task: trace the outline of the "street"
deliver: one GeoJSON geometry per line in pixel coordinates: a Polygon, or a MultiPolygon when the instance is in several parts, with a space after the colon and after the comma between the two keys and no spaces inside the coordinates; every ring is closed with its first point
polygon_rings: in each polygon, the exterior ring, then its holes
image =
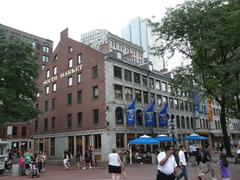
{"type": "MultiPolygon", "coordinates": [[[[93,167],[93,169],[88,169],[84,170],[80,169],[78,170],[74,165],[70,171],[65,171],[61,165],[48,165],[46,168],[46,172],[41,173],[40,178],[40,179],[45,180],[111,180],[111,176],[108,172],[107,166],[102,167],[93,167]]],[[[134,164],[130,165],[126,165],[127,179],[132,180],[155,180],[156,178],[156,165],[148,164],[134,164]]],[[[231,163],[230,165],[231,173],[232,175],[231,180],[239,180],[240,178],[240,173],[239,169],[240,165],[231,163]]],[[[196,167],[192,167],[188,166],[189,180],[197,180],[197,172],[196,167]]],[[[19,180],[23,180],[28,179],[31,177],[25,176],[18,176],[14,177],[6,176],[0,176],[1,180],[6,179],[19,180]]],[[[215,168],[215,172],[217,180],[221,180],[219,172],[219,169],[215,162],[214,166],[215,168]]],[[[206,174],[204,179],[206,180],[210,180],[210,174],[206,174]]]]}

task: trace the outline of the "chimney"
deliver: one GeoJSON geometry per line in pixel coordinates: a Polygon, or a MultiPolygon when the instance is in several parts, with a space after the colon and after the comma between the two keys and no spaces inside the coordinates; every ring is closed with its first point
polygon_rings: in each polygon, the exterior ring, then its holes
{"type": "Polygon", "coordinates": [[[68,28],[67,28],[61,32],[60,35],[60,40],[64,39],[62,38],[67,38],[68,36],[68,28]]]}

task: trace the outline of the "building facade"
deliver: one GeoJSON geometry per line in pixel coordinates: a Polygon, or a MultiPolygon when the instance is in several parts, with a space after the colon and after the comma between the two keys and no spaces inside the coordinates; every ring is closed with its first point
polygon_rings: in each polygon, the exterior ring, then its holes
{"type": "Polygon", "coordinates": [[[156,40],[156,36],[152,33],[152,28],[150,24],[150,20],[148,19],[141,19],[140,17],[136,17],[136,18],[130,20],[128,25],[124,28],[122,30],[122,38],[123,38],[139,46],[143,47],[144,50],[143,57],[146,61],[151,61],[153,65],[154,69],[159,70],[157,71],[162,70],[166,68],[164,60],[162,58],[155,56],[153,56],[151,52],[151,48],[156,46],[157,45],[155,41],[156,40]]]}
{"type": "MultiPolygon", "coordinates": [[[[16,29],[2,24],[0,24],[0,29],[4,31],[6,35],[12,38],[18,38],[32,45],[32,46],[39,58],[39,64],[41,67],[40,71],[44,70],[45,67],[49,60],[49,58],[52,52],[53,46],[53,41],[28,33],[16,29]]],[[[2,139],[7,140],[9,143],[9,148],[15,150],[15,152],[19,152],[34,148],[32,146],[31,132],[30,123],[23,122],[19,122],[17,123],[5,123],[2,128],[1,131],[2,131],[1,135],[2,139]]]]}

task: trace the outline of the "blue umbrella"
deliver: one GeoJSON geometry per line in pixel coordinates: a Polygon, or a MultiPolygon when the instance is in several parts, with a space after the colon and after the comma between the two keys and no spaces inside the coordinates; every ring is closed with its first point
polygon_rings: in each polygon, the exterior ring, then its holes
{"type": "Polygon", "coordinates": [[[155,144],[159,144],[159,141],[149,136],[145,135],[141,136],[140,137],[130,141],[129,140],[129,144],[140,144],[147,145],[147,144],[151,145],[155,144]]]}
{"type": "Polygon", "coordinates": [[[158,135],[155,139],[159,141],[160,142],[169,142],[176,141],[175,137],[174,139],[171,137],[163,134],[159,134],[161,135],[158,135]]]}
{"type": "Polygon", "coordinates": [[[190,135],[185,137],[184,140],[199,140],[200,141],[209,139],[207,137],[201,136],[197,134],[192,134],[190,135]]]}

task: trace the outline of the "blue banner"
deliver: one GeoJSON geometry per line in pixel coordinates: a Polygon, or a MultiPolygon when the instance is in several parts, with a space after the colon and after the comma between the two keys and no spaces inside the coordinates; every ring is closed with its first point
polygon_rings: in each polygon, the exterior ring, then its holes
{"type": "Polygon", "coordinates": [[[193,97],[194,107],[194,111],[195,117],[199,117],[200,115],[201,112],[202,114],[201,105],[201,94],[199,93],[195,94],[193,97]]]}
{"type": "Polygon", "coordinates": [[[126,114],[127,125],[135,125],[136,123],[136,97],[129,106],[128,106],[126,114]]]}
{"type": "Polygon", "coordinates": [[[166,102],[162,109],[158,114],[158,116],[159,126],[162,127],[168,126],[168,117],[169,119],[168,112],[168,105],[166,102]]]}
{"type": "Polygon", "coordinates": [[[148,126],[154,126],[155,124],[154,117],[155,119],[154,114],[155,101],[153,99],[153,101],[148,107],[145,112],[145,125],[148,126]]]}

